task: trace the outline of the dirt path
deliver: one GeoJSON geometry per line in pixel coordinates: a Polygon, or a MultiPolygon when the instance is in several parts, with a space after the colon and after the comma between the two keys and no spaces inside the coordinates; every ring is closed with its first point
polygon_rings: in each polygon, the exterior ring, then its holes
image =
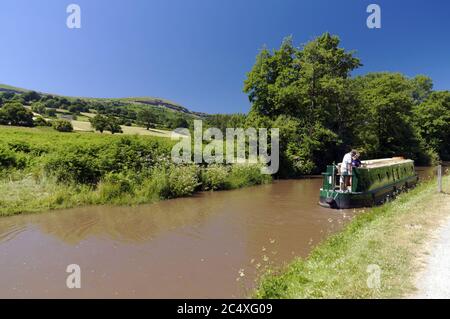
{"type": "MultiPolygon", "coordinates": [[[[418,290],[417,293],[412,296],[412,298],[419,298],[434,299],[441,298],[450,299],[450,218],[448,218],[436,232],[433,237],[435,238],[430,246],[429,254],[425,259],[425,270],[419,275],[416,286],[418,290]]],[[[447,201],[447,207],[450,212],[450,203],[447,201]]]]}

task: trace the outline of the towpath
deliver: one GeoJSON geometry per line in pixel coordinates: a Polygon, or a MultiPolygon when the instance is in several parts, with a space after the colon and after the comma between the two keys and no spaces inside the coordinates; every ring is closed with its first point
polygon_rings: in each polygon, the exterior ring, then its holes
{"type": "MultiPolygon", "coordinates": [[[[425,259],[425,268],[418,278],[416,285],[418,291],[411,298],[419,298],[434,299],[441,298],[450,299],[450,218],[448,218],[435,233],[434,238],[430,246],[429,254],[425,259]]],[[[450,201],[446,201],[446,205],[450,213],[450,201]]]]}

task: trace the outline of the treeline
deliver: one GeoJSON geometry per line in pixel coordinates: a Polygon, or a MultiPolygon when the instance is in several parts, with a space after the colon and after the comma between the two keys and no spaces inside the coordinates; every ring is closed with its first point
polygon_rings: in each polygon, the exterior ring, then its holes
{"type": "Polygon", "coordinates": [[[364,158],[375,158],[397,156],[402,156],[416,160],[418,164],[427,164],[439,159],[450,160],[450,91],[433,91],[433,81],[428,77],[420,75],[413,78],[409,78],[399,73],[373,73],[353,78],[350,73],[362,65],[360,60],[351,52],[339,47],[340,38],[326,33],[300,48],[294,46],[291,38],[286,38],[279,49],[272,51],[263,48],[257,56],[256,61],[244,84],[244,91],[248,96],[252,105],[251,110],[245,121],[247,126],[280,128],[281,175],[288,176],[319,172],[325,165],[335,161],[340,161],[344,153],[351,148],[357,148],[364,158]]]}
{"type": "MultiPolygon", "coordinates": [[[[65,97],[39,93],[34,91],[20,92],[5,91],[0,93],[0,111],[2,106],[12,104],[25,106],[29,106],[32,111],[39,114],[43,117],[50,118],[56,118],[58,113],[63,110],[65,115],[71,115],[74,120],[82,113],[95,113],[109,118],[114,117],[117,121],[119,125],[144,125],[148,128],[153,127],[172,129],[180,127],[188,127],[192,121],[193,116],[191,115],[169,110],[163,107],[156,107],[151,105],[129,101],[125,99],[121,100],[69,98],[65,97]]],[[[30,120],[16,122],[3,113],[3,125],[7,122],[13,125],[26,126],[34,126],[30,120]]]]}

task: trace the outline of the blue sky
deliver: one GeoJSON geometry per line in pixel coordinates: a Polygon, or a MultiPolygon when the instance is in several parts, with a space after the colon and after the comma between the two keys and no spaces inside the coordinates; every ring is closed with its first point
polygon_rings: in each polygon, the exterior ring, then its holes
{"type": "Polygon", "coordinates": [[[99,97],[150,96],[167,98],[197,111],[216,113],[247,112],[250,106],[242,88],[246,74],[251,68],[259,49],[264,45],[270,48],[277,48],[284,37],[292,34],[295,44],[299,45],[326,31],[339,35],[345,48],[356,50],[364,65],[356,74],[374,71],[400,71],[407,75],[426,74],[433,78],[436,90],[450,90],[450,1],[388,0],[329,0],[139,0],[0,0],[0,37],[2,44],[0,51],[0,83],[65,95],[99,97]],[[366,25],[366,7],[371,3],[380,4],[382,11],[382,29],[368,29],[366,25]],[[66,25],[66,7],[71,3],[80,4],[82,29],[68,29],[66,25]]]}

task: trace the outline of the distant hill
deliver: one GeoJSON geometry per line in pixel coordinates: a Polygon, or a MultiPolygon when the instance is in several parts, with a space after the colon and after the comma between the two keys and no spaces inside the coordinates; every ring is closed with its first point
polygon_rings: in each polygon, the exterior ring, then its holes
{"type": "MultiPolygon", "coordinates": [[[[187,108],[177,103],[170,101],[166,99],[151,97],[137,97],[115,98],[101,98],[79,97],[74,97],[36,91],[38,94],[45,96],[56,96],[65,98],[69,100],[81,100],[93,102],[110,102],[114,103],[118,105],[122,104],[125,105],[134,105],[138,107],[148,106],[165,109],[173,111],[178,112],[195,117],[203,117],[207,115],[206,113],[192,111],[187,108]]],[[[33,91],[33,90],[21,88],[3,84],[0,84],[0,92],[9,92],[13,93],[20,94],[33,91]]]]}

